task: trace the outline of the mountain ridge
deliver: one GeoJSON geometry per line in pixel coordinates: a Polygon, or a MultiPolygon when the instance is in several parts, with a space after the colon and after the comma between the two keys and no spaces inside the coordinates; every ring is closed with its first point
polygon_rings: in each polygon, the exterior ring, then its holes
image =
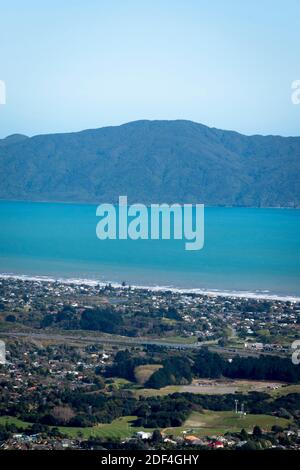
{"type": "Polygon", "coordinates": [[[159,120],[139,120],[117,126],[110,126],[67,133],[37,135],[30,137],[16,134],[0,140],[0,199],[67,202],[117,202],[119,194],[127,194],[130,202],[203,203],[209,205],[270,207],[300,207],[300,137],[265,136],[257,135],[247,136],[234,131],[223,130],[186,120],[163,121],[159,120]]]}
{"type": "Polygon", "coordinates": [[[296,138],[300,138],[300,135],[295,136],[291,135],[285,136],[278,134],[261,134],[257,133],[253,134],[244,134],[241,132],[231,129],[221,129],[214,126],[210,126],[190,120],[186,119],[161,120],[157,119],[140,119],[136,120],[127,122],[121,124],[102,126],[101,127],[89,128],[76,131],[60,132],[45,133],[39,134],[35,134],[30,136],[20,133],[16,133],[10,134],[5,137],[0,139],[0,141],[6,140],[12,137],[19,136],[23,138],[28,138],[30,139],[35,137],[67,135],[78,134],[93,131],[97,131],[105,129],[118,128],[125,126],[136,125],[134,124],[143,123],[186,123],[195,124],[196,126],[200,126],[207,129],[231,133],[241,136],[248,137],[279,137],[283,139],[296,138]]]}

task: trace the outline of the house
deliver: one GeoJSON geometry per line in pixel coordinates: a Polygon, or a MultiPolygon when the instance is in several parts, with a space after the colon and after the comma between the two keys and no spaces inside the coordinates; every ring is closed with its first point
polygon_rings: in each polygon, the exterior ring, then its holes
{"type": "Polygon", "coordinates": [[[197,437],[193,435],[186,435],[184,438],[186,442],[187,442],[193,445],[203,445],[203,442],[197,437]]]}
{"type": "Polygon", "coordinates": [[[214,441],[212,442],[211,442],[207,445],[210,447],[214,449],[223,448],[224,448],[224,443],[220,441],[214,441]]]}
{"type": "Polygon", "coordinates": [[[176,441],[171,439],[167,437],[162,440],[166,443],[169,443],[175,445],[178,443],[176,441]]]}
{"type": "Polygon", "coordinates": [[[136,432],[135,436],[143,440],[146,440],[151,439],[152,435],[153,434],[149,432],[139,431],[140,432],[136,432]]]}

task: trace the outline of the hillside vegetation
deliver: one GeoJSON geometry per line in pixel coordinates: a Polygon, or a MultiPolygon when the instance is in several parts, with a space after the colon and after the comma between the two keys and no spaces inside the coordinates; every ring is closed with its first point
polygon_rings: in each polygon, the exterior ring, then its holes
{"type": "Polygon", "coordinates": [[[31,138],[21,135],[16,135],[0,140],[0,198],[10,200],[58,201],[75,202],[117,202],[119,195],[128,195],[130,202],[152,203],[156,202],[203,203],[210,205],[289,207],[298,207],[300,203],[300,137],[260,136],[246,136],[235,132],[219,130],[189,121],[136,121],[124,125],[72,133],[35,136],[31,138]]]}

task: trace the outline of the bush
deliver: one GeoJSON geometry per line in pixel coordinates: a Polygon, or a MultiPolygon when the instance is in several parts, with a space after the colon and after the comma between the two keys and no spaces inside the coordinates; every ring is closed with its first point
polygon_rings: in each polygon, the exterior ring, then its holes
{"type": "Polygon", "coordinates": [[[5,320],[8,322],[16,322],[16,317],[14,315],[10,314],[6,316],[5,320]]]}
{"type": "Polygon", "coordinates": [[[122,319],[121,315],[117,313],[112,309],[109,308],[105,309],[95,308],[97,309],[89,309],[85,310],[82,314],[80,323],[80,327],[85,330],[89,330],[100,331],[108,333],[115,333],[118,331],[118,327],[122,324],[122,319]]]}

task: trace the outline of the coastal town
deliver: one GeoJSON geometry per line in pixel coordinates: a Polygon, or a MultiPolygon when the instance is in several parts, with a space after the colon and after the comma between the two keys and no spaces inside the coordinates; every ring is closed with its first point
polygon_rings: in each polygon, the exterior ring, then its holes
{"type": "Polygon", "coordinates": [[[300,319],[300,304],[290,300],[233,297],[131,287],[124,282],[120,287],[95,283],[3,277],[0,281],[0,338],[5,346],[5,360],[0,366],[1,399],[0,404],[0,444],[2,449],[170,449],[197,448],[201,449],[272,448],[300,449],[299,423],[300,415],[300,368],[291,362],[291,344],[299,337],[300,319]]]}
{"type": "MultiPolygon", "coordinates": [[[[113,328],[106,327],[98,330],[104,333],[113,333],[116,341],[149,342],[162,340],[166,343],[182,345],[201,345],[207,343],[217,348],[249,354],[258,352],[290,354],[292,341],[299,339],[300,323],[300,302],[267,298],[222,297],[222,295],[189,293],[172,290],[158,290],[147,288],[133,288],[125,284],[115,287],[110,284],[102,285],[95,282],[87,283],[77,281],[63,282],[49,280],[2,277],[0,281],[0,313],[2,322],[12,330],[18,332],[32,328],[37,331],[55,332],[59,330],[84,330],[78,319],[83,311],[97,307],[114,313],[118,324],[113,328]]],[[[97,331],[97,327],[90,330],[97,331]]]]}

